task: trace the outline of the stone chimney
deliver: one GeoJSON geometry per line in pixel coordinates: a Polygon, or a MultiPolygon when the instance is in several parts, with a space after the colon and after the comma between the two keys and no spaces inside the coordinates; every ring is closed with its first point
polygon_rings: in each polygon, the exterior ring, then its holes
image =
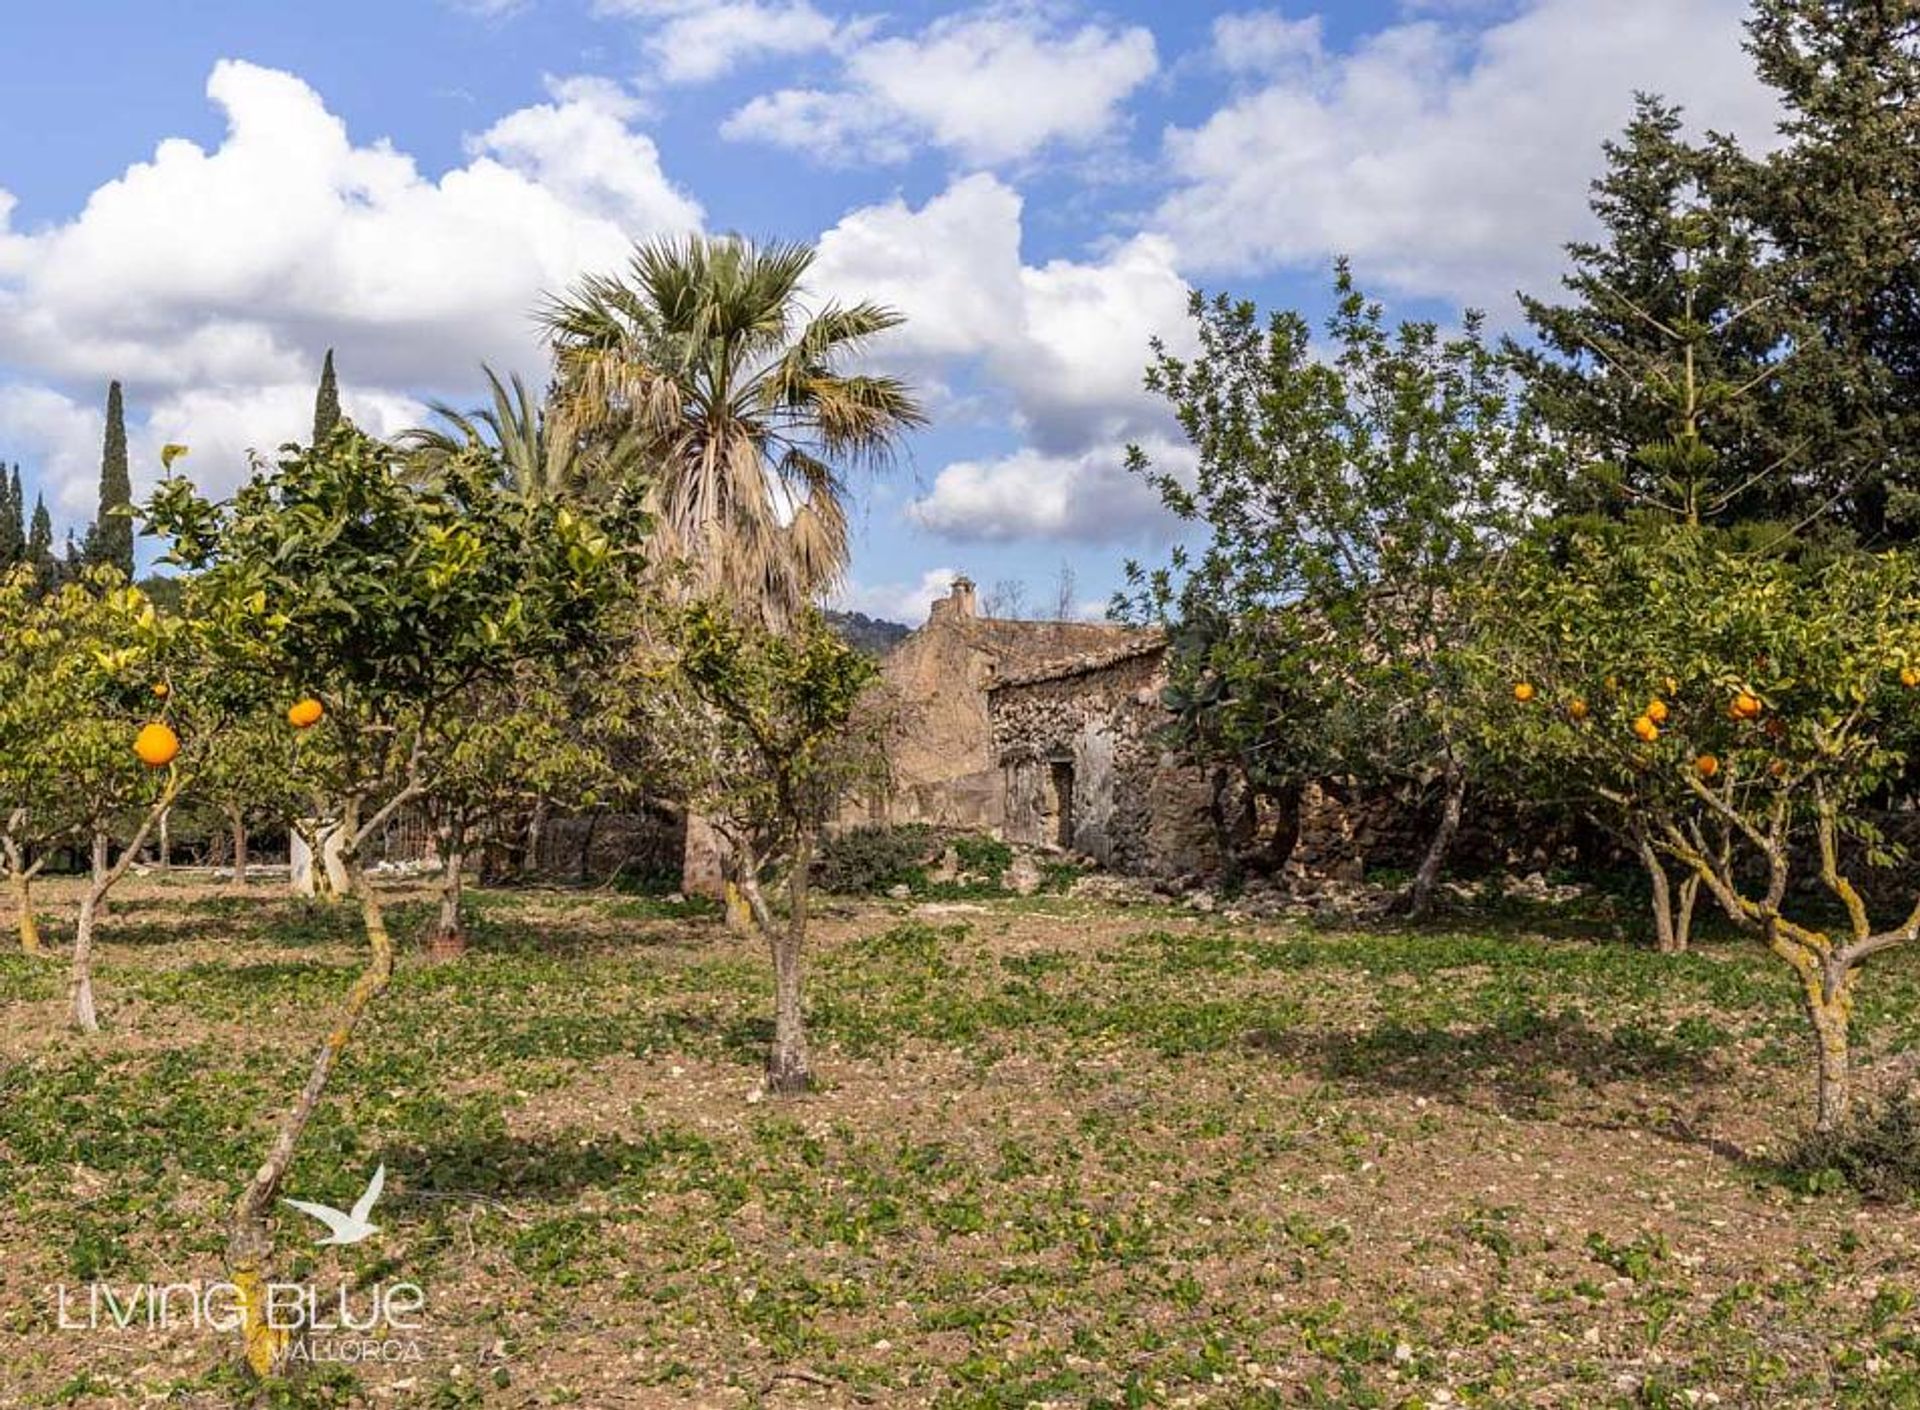
{"type": "Polygon", "coordinates": [[[947,598],[936,600],[931,607],[931,616],[936,618],[971,619],[977,614],[975,583],[969,578],[961,574],[952,580],[950,594],[947,598]]]}

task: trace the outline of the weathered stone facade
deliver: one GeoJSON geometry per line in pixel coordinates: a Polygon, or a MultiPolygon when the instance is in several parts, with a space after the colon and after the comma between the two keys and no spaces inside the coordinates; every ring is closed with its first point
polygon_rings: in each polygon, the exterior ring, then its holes
{"type": "Polygon", "coordinates": [[[1171,876],[1212,869],[1216,859],[1207,780],[1201,772],[1179,762],[1157,738],[1169,720],[1160,698],[1164,683],[1165,642],[1158,634],[1136,634],[1109,649],[999,677],[988,688],[988,710],[1005,803],[1004,834],[1011,842],[1061,849],[1131,874],[1171,876]]]}
{"type": "Polygon", "coordinates": [[[881,795],[861,801],[849,811],[848,821],[899,823],[922,822],[944,827],[996,830],[1004,823],[1006,801],[988,713],[988,687],[997,679],[1041,665],[1112,648],[1139,636],[1128,629],[1091,623],[1013,621],[979,617],[973,583],[957,578],[950,596],[935,603],[927,624],[900,643],[883,663],[884,688],[892,694],[897,721],[889,751],[890,787],[881,795]]]}

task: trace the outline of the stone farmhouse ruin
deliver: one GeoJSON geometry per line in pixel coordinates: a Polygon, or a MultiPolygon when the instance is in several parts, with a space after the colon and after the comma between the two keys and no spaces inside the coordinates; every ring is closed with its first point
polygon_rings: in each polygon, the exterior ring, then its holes
{"type": "Polygon", "coordinates": [[[865,802],[851,822],[910,824],[994,832],[1011,842],[1079,854],[1114,870],[1149,876],[1213,870],[1216,859],[1207,780],[1201,772],[1179,762],[1156,738],[1168,719],[1160,704],[1167,642],[1159,631],[1080,622],[1006,620],[980,616],[974,583],[962,577],[933,608],[926,625],[899,643],[882,664],[897,710],[889,791],[865,802]]]}

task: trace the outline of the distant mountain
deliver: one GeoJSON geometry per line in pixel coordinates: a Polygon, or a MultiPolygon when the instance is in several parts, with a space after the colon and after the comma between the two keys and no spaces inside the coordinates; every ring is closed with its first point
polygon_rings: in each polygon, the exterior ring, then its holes
{"type": "Polygon", "coordinates": [[[885,655],[911,632],[910,628],[898,623],[872,618],[862,613],[830,611],[825,614],[829,624],[848,644],[864,654],[877,658],[885,655]]]}

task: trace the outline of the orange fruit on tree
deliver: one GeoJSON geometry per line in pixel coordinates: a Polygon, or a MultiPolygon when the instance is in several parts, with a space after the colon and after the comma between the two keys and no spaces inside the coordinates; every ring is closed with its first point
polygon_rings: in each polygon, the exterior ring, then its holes
{"type": "Polygon", "coordinates": [[[139,759],[151,768],[161,768],[171,763],[178,755],[180,748],[179,738],[169,726],[161,722],[150,722],[141,728],[134,741],[134,751],[139,759]]]}
{"type": "Polygon", "coordinates": [[[152,692],[157,699],[166,700],[170,695],[170,687],[166,681],[153,683],[152,692]]]}
{"type": "Polygon", "coordinates": [[[1536,694],[1536,688],[1529,682],[1520,682],[1513,686],[1513,695],[1515,700],[1521,703],[1527,703],[1533,700],[1536,694]]]}
{"type": "Polygon", "coordinates": [[[324,708],[318,700],[311,697],[305,697],[289,708],[287,715],[290,724],[297,729],[306,729],[318,723],[324,716],[324,708]]]}
{"type": "Polygon", "coordinates": [[[1647,715],[1643,715],[1634,722],[1633,731],[1643,742],[1651,743],[1659,738],[1660,731],[1657,723],[1647,715]]]}
{"type": "Polygon", "coordinates": [[[1656,724],[1664,723],[1669,716],[1669,709],[1664,701],[1656,697],[1650,701],[1644,712],[1644,717],[1652,721],[1656,724]]]}
{"type": "Polygon", "coordinates": [[[1763,706],[1760,700],[1749,692],[1743,690],[1736,695],[1729,708],[1730,715],[1736,720],[1750,720],[1756,718],[1762,711],[1763,706]]]}
{"type": "Polygon", "coordinates": [[[1920,688],[1920,668],[1909,666],[1902,669],[1900,673],[1901,684],[1908,689],[1920,688]]]}
{"type": "Polygon", "coordinates": [[[1721,767],[1720,762],[1715,755],[1709,753],[1700,755],[1696,761],[1696,771],[1704,778],[1710,779],[1717,775],[1721,767]]]}
{"type": "Polygon", "coordinates": [[[1576,722],[1584,721],[1590,715],[1590,710],[1586,701],[1581,698],[1576,698],[1569,702],[1567,709],[1568,716],[1576,722]]]}

